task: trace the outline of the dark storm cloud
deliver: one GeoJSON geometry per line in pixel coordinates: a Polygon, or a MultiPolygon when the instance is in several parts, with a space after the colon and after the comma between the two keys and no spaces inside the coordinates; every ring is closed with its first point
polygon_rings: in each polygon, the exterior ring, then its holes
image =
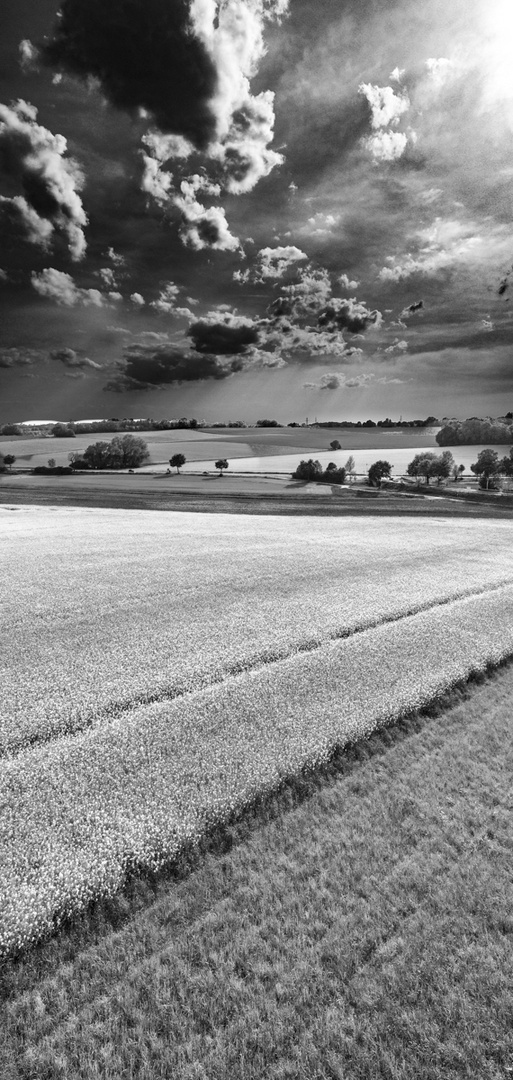
{"type": "Polygon", "coordinates": [[[192,340],[195,350],[200,353],[209,353],[217,355],[231,355],[244,354],[250,346],[257,343],[259,336],[256,327],[248,320],[241,318],[234,317],[231,322],[215,322],[208,320],[200,320],[191,326],[188,333],[192,340]]]}
{"type": "Polygon", "coordinates": [[[183,135],[199,148],[205,147],[214,133],[215,121],[209,105],[217,84],[216,68],[204,45],[191,31],[189,0],[143,0],[64,0],[53,37],[42,49],[42,58],[50,65],[84,79],[95,75],[108,101],[135,116],[142,107],[149,112],[161,130],[183,135]]]}
{"type": "Polygon", "coordinates": [[[47,354],[37,349],[11,347],[0,349],[0,368],[8,368],[32,366],[46,359],[47,354]]]}
{"type": "Polygon", "coordinates": [[[125,348],[123,362],[117,365],[118,371],[103,389],[116,391],[150,389],[188,382],[195,382],[206,379],[223,380],[235,371],[240,370],[239,362],[235,361],[230,365],[222,365],[217,357],[190,352],[170,345],[154,346],[135,345],[125,348]]]}
{"type": "Polygon", "coordinates": [[[399,319],[403,320],[409,317],[424,308],[424,302],[422,299],[417,302],[412,303],[404,308],[399,315],[399,319]]]}

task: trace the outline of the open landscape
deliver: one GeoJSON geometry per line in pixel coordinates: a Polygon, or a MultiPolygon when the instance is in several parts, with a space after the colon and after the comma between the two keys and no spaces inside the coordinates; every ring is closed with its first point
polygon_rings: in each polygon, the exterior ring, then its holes
{"type": "Polygon", "coordinates": [[[513,375],[512,258],[513,4],[502,0],[4,0],[0,22],[0,902],[0,1080],[513,1080],[513,375]]]}
{"type": "MultiPolygon", "coordinates": [[[[208,471],[215,474],[214,462],[223,456],[229,460],[230,472],[252,474],[279,474],[290,476],[302,458],[314,457],[325,467],[329,460],[343,466],[350,455],[354,457],[356,474],[365,475],[374,460],[384,457],[392,466],[392,475],[401,476],[415,455],[425,449],[442,452],[436,441],[437,428],[348,429],[284,428],[238,428],[190,430],[145,431],[140,434],[148,446],[150,460],[137,471],[158,474],[167,471],[172,454],[183,453],[187,460],[181,471],[187,475],[208,471]],[[341,443],[341,450],[330,450],[330,443],[333,439],[341,443]]],[[[18,437],[0,436],[0,453],[16,455],[16,471],[24,471],[46,464],[52,457],[58,465],[68,465],[70,452],[79,454],[96,441],[111,441],[114,435],[109,433],[88,433],[69,439],[46,437],[18,437]]],[[[457,446],[453,448],[456,463],[464,465],[466,474],[471,476],[470,467],[486,444],[457,446]]]]}
{"type": "Polygon", "coordinates": [[[58,1076],[117,1078],[127,1067],[140,1077],[270,1077],[371,1077],[387,1063],[389,1077],[481,1075],[496,1080],[507,1075],[512,1047],[500,1030],[513,998],[503,959],[510,927],[508,875],[509,744],[513,601],[512,521],[487,519],[301,516],[291,528],[287,518],[2,505],[4,663],[0,753],[1,937],[4,1035],[0,1056],[5,1077],[58,1076]],[[505,671],[472,690],[473,680],[502,665],[505,671]],[[439,702],[438,721],[421,715],[439,702]],[[475,1034],[463,1048],[461,1040],[469,1023],[475,1034]]]}

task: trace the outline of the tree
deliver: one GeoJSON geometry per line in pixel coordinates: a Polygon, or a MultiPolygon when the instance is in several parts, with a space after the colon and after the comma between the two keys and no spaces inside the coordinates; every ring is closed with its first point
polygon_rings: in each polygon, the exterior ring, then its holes
{"type": "Polygon", "coordinates": [[[429,471],[429,475],[437,478],[438,484],[440,484],[443,478],[447,480],[455,466],[455,462],[452,453],[449,451],[445,451],[439,456],[435,456],[433,463],[429,471]]]}
{"type": "Polygon", "coordinates": [[[110,467],[110,442],[100,441],[87,447],[83,454],[83,458],[87,463],[88,467],[96,470],[110,467]]]}
{"type": "Polygon", "coordinates": [[[50,458],[49,460],[48,458],[48,467],[51,468],[55,468],[56,466],[56,461],[54,458],[50,458]]]}
{"type": "Polygon", "coordinates": [[[22,429],[18,425],[14,424],[6,424],[1,428],[0,433],[6,436],[17,436],[22,435],[22,429]]]}
{"type": "Polygon", "coordinates": [[[229,462],[225,459],[220,459],[215,462],[215,468],[219,470],[219,476],[222,477],[223,471],[229,468],[229,462]]]}
{"type": "Polygon", "coordinates": [[[75,438],[76,436],[74,428],[70,424],[58,423],[51,429],[51,432],[54,437],[65,438],[75,438]]]}
{"type": "Polygon", "coordinates": [[[306,481],[312,481],[317,480],[321,477],[323,472],[321,464],[318,460],[308,459],[310,460],[302,460],[292,475],[292,479],[298,479],[306,481]]]}
{"type": "Polygon", "coordinates": [[[330,444],[330,448],[334,451],[338,451],[342,449],[342,447],[339,441],[337,440],[333,440],[330,444]]]}
{"type": "Polygon", "coordinates": [[[171,467],[176,467],[177,471],[177,474],[179,474],[180,467],[186,463],[186,457],[182,453],[178,453],[173,455],[169,461],[171,467]]]}
{"type": "Polygon", "coordinates": [[[454,464],[452,471],[452,474],[456,484],[462,476],[465,470],[465,466],[462,464],[458,465],[454,464]]]}
{"type": "Polygon", "coordinates": [[[392,468],[391,464],[383,460],[379,460],[371,465],[368,471],[368,481],[370,486],[380,487],[382,479],[390,476],[392,468]]]}
{"type": "Polygon", "coordinates": [[[12,470],[12,465],[14,464],[16,460],[16,456],[12,454],[6,454],[4,458],[4,461],[7,466],[12,470]]]}
{"type": "Polygon", "coordinates": [[[486,489],[490,488],[490,478],[499,472],[499,457],[496,451],[489,449],[484,449],[478,455],[477,462],[471,464],[470,468],[479,478],[479,486],[486,489]]]}
{"type": "Polygon", "coordinates": [[[350,455],[347,460],[345,465],[345,469],[346,473],[349,477],[350,484],[352,481],[353,477],[355,474],[355,461],[354,456],[350,455]]]}
{"type": "MultiPolygon", "coordinates": [[[[505,455],[499,462],[499,466],[498,470],[500,474],[510,477],[513,476],[513,449],[510,453],[510,456],[505,455]]],[[[7,461],[7,456],[5,460],[7,461]]]]}
{"type": "Polygon", "coordinates": [[[424,451],[415,456],[413,460],[407,465],[407,475],[412,476],[417,478],[424,477],[428,486],[430,477],[437,474],[433,471],[437,467],[434,463],[438,457],[434,452],[428,451],[424,451]]]}
{"type": "Polygon", "coordinates": [[[130,434],[126,434],[122,436],[115,436],[110,445],[113,458],[120,455],[121,459],[121,466],[114,464],[109,467],[115,468],[119,467],[124,468],[138,468],[149,459],[150,455],[147,444],[142,438],[130,434]]]}
{"type": "Polygon", "coordinates": [[[99,442],[92,444],[84,451],[83,458],[92,469],[113,469],[136,468],[143,464],[150,456],[146,442],[142,438],[129,434],[121,436],[116,436],[109,442],[99,442]]]}
{"type": "Polygon", "coordinates": [[[322,482],[326,482],[334,484],[344,484],[346,476],[346,471],[343,466],[339,467],[334,463],[330,462],[320,478],[322,482]]]}

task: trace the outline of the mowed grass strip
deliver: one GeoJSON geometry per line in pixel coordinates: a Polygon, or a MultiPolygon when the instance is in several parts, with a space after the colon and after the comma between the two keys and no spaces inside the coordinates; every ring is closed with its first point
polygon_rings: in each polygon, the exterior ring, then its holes
{"type": "Polygon", "coordinates": [[[0,753],[14,753],[31,743],[102,722],[133,704],[196,690],[228,675],[384,620],[409,613],[451,597],[513,579],[513,522],[494,521],[302,518],[293,522],[284,517],[250,518],[243,516],[108,510],[37,508],[0,512],[0,552],[5,573],[0,586],[0,625],[9,645],[0,658],[3,693],[0,708],[0,753]]]}
{"type": "Polygon", "coordinates": [[[404,1080],[506,1080],[513,1070],[513,995],[511,887],[513,872],[511,813],[513,665],[509,665],[477,687],[456,707],[429,718],[416,718],[371,736],[349,759],[342,754],[299,786],[287,788],[258,815],[224,833],[224,851],[210,854],[179,884],[159,878],[149,887],[143,882],[117,906],[118,930],[101,920],[63,934],[22,959],[4,964],[0,1063],[3,1080],[68,1077],[78,1080],[170,1080],[404,1080]]]}
{"type": "Polygon", "coordinates": [[[5,954],[32,944],[96,897],[114,894],[134,866],[152,870],[172,860],[190,840],[199,840],[211,823],[222,821],[286,778],[326,760],[334,747],[355,740],[436,698],[453,684],[513,653],[513,586],[439,607],[249,672],[172,702],[141,707],[108,724],[24,753],[0,764],[0,858],[3,868],[0,898],[0,951],[5,954]]]}

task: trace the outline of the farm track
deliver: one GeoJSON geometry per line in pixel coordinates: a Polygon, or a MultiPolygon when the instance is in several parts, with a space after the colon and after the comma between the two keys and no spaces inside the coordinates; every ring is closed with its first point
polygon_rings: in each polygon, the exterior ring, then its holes
{"type": "Polygon", "coordinates": [[[131,699],[112,704],[108,708],[74,723],[72,731],[64,724],[62,728],[41,734],[36,733],[14,748],[0,749],[0,760],[13,760],[37,748],[54,744],[64,739],[68,742],[90,729],[116,721],[141,707],[169,703],[182,699],[186,699],[201,691],[225,685],[238,676],[260,671],[299,655],[319,653],[333,643],[357,637],[371,630],[400,622],[418,614],[433,612],[463,600],[496,593],[513,585],[513,577],[493,584],[459,590],[450,596],[413,605],[409,608],[387,614],[379,618],[369,619],[353,627],[343,627],[330,633],[321,642],[317,639],[291,643],[290,647],[271,656],[261,654],[225,667],[222,671],[212,673],[192,690],[171,688],[158,691],[154,694],[134,695],[131,699]]]}
{"type": "Polygon", "coordinates": [[[504,585],[477,595],[461,598],[326,645],[306,655],[289,657],[176,701],[141,707],[114,723],[31,751],[0,766],[4,798],[0,837],[5,868],[3,936],[0,948],[7,955],[22,941],[32,942],[52,931],[66,915],[78,913],[94,897],[113,895],[124,883],[128,873],[158,869],[176,859],[185,845],[200,842],[207,829],[220,824],[293,776],[325,763],[334,751],[439,700],[449,689],[504,662],[513,652],[513,587],[504,585]]]}

